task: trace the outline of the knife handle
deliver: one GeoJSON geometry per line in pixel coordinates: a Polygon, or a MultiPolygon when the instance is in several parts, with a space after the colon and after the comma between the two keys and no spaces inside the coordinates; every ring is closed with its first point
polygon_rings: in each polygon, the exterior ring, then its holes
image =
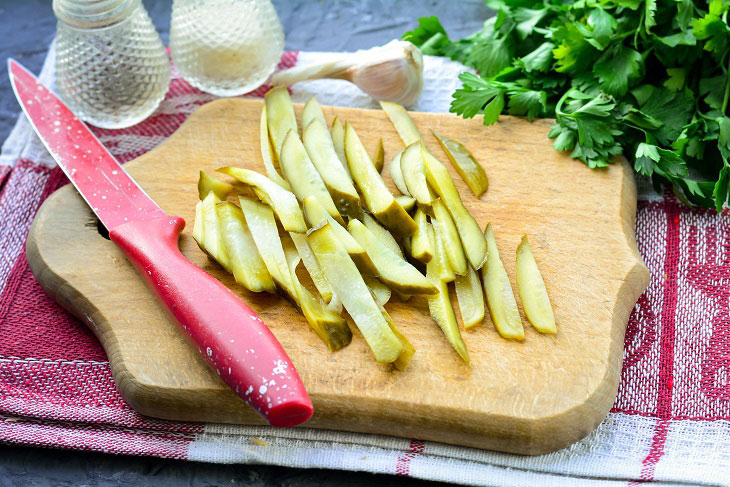
{"type": "Polygon", "coordinates": [[[297,372],[283,348],[268,328],[252,309],[224,285],[188,260],[181,253],[177,244],[179,235],[185,225],[184,219],[177,217],[165,216],[147,220],[128,222],[113,228],[109,233],[111,240],[117,244],[190,337],[204,358],[230,388],[272,425],[283,427],[294,426],[308,420],[313,413],[313,406],[297,372]]]}

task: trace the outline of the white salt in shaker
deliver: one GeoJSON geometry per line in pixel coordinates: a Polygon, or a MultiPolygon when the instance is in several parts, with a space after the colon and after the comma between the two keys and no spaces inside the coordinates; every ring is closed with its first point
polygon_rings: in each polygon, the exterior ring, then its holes
{"type": "Polygon", "coordinates": [[[169,87],[170,73],[169,59],[160,38],[140,0],[53,0],[53,8],[58,20],[56,48],[56,83],[58,93],[78,117],[101,128],[119,128],[131,126],[143,120],[152,114],[164,97],[169,87]]]}
{"type": "Polygon", "coordinates": [[[220,96],[235,96],[249,92],[262,85],[277,66],[284,48],[284,33],[276,12],[270,0],[173,0],[173,5],[170,36],[170,46],[173,62],[183,77],[194,86],[204,91],[220,96]]]}

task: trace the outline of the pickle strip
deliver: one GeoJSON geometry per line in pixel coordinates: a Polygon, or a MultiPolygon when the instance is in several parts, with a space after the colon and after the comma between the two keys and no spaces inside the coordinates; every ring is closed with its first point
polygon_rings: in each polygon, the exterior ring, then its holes
{"type": "Polygon", "coordinates": [[[487,191],[489,185],[487,176],[485,170],[476,160],[468,149],[464,145],[457,141],[442,136],[432,130],[430,131],[438,141],[455,169],[476,197],[479,198],[487,191]]]}
{"type": "Polygon", "coordinates": [[[297,293],[291,277],[272,209],[268,206],[251,198],[239,197],[239,201],[242,212],[258,251],[265,264],[268,271],[276,285],[283,291],[297,304],[297,293]]]}
{"type": "Polygon", "coordinates": [[[340,215],[334,202],[321,177],[314,166],[302,142],[294,131],[290,131],[285,138],[281,151],[280,163],[285,177],[291,186],[293,192],[298,200],[302,201],[307,197],[314,196],[332,217],[339,222],[344,224],[344,221],[340,215]]]}
{"type": "Polygon", "coordinates": [[[416,351],[415,349],[405,335],[401,333],[396,325],[381,303],[376,300],[376,301],[383,316],[387,322],[391,330],[404,346],[403,350],[398,357],[393,363],[396,369],[402,371],[407,367],[416,351]]]}
{"type": "Polygon", "coordinates": [[[362,273],[374,276],[378,274],[377,270],[371,259],[363,247],[349,234],[347,230],[330,216],[323,208],[316,199],[312,197],[307,197],[303,202],[305,215],[311,228],[319,225],[324,221],[328,221],[331,225],[332,230],[362,273]]]}
{"type": "Polygon", "coordinates": [[[439,278],[446,283],[454,281],[456,279],[456,275],[450,264],[447,253],[445,249],[445,245],[443,233],[437,220],[431,219],[431,227],[434,237],[434,259],[436,262],[439,278]]]}
{"type": "Polygon", "coordinates": [[[373,217],[369,214],[365,213],[362,221],[365,225],[379,241],[395,253],[402,258],[405,258],[401,248],[396,240],[390,232],[386,229],[373,217]]]}
{"type": "Polygon", "coordinates": [[[404,107],[394,102],[380,101],[380,106],[387,114],[394,126],[405,146],[418,142],[422,142],[422,137],[415,125],[412,119],[404,107]]]}
{"type": "Polygon", "coordinates": [[[419,204],[428,208],[432,204],[433,198],[426,179],[422,153],[424,149],[421,141],[408,146],[405,150],[401,158],[400,163],[403,178],[410,195],[415,198],[419,204]]]}
{"type": "Polygon", "coordinates": [[[380,175],[375,169],[357,134],[348,122],[345,129],[345,149],[348,165],[354,182],[361,192],[366,206],[381,223],[392,232],[402,236],[410,236],[417,228],[416,224],[408,214],[398,203],[388,189],[380,175]]]}
{"type": "Polygon", "coordinates": [[[301,126],[305,129],[314,121],[318,121],[326,128],[327,126],[325,117],[321,107],[313,95],[304,105],[301,116],[301,126]]]}
{"type": "Polygon", "coordinates": [[[458,302],[463,324],[466,329],[472,328],[482,323],[484,319],[485,315],[484,293],[482,289],[481,281],[476,271],[469,265],[467,275],[457,277],[455,281],[455,288],[458,302]]]}
{"type": "Polygon", "coordinates": [[[418,225],[418,229],[411,238],[411,248],[410,255],[414,258],[424,263],[428,263],[432,259],[434,255],[429,235],[429,230],[426,215],[422,209],[418,208],[414,216],[414,219],[418,225]]]}
{"type": "Polygon", "coordinates": [[[499,255],[491,223],[485,229],[485,240],[488,246],[488,257],[486,265],[481,269],[483,284],[487,299],[487,303],[492,320],[498,332],[503,338],[520,340],[524,340],[524,330],[515,298],[509,279],[499,255]]]}
{"type": "Polygon", "coordinates": [[[264,101],[267,111],[267,122],[269,135],[273,144],[274,150],[278,160],[281,161],[281,148],[285,138],[289,131],[293,130],[296,134],[298,129],[293,105],[286,86],[280,85],[273,88],[266,93],[264,97],[264,101]]]}
{"type": "Polygon", "coordinates": [[[200,170],[198,184],[197,186],[200,200],[203,200],[209,192],[213,191],[221,200],[224,200],[233,189],[233,186],[229,183],[221,181],[204,171],[200,170]]]}
{"type": "Polygon", "coordinates": [[[209,192],[202,202],[201,209],[202,215],[202,241],[197,244],[212,258],[216,261],[225,269],[230,272],[230,261],[223,242],[221,227],[215,206],[222,201],[216,196],[214,192],[209,192]]]}
{"type": "Polygon", "coordinates": [[[440,197],[450,214],[455,224],[467,258],[474,269],[477,270],[481,268],[487,258],[487,246],[479,226],[473,217],[464,206],[452,179],[445,166],[424,148],[423,157],[427,179],[430,185],[440,197]]]}
{"type": "Polygon", "coordinates": [[[349,176],[350,173],[345,153],[345,130],[339,118],[335,115],[330,132],[334,147],[339,159],[349,176]]]}
{"type": "Polygon", "coordinates": [[[382,282],[395,291],[407,294],[427,294],[432,295],[438,292],[431,282],[414,267],[382,243],[364,224],[357,220],[351,220],[348,225],[348,230],[355,239],[366,251],[372,260],[378,272],[377,276],[382,282]]]}
{"type": "Polygon", "coordinates": [[[372,159],[375,168],[378,173],[380,173],[384,166],[384,148],[382,138],[380,138],[377,145],[375,154],[372,159]]]}
{"type": "Polygon", "coordinates": [[[443,202],[437,197],[432,207],[434,213],[434,217],[438,224],[443,239],[444,247],[450,266],[457,275],[462,276],[467,274],[467,262],[457,228],[443,202]]]}
{"type": "Polygon", "coordinates": [[[516,253],[516,278],[518,290],[525,314],[530,322],[536,330],[542,333],[553,334],[557,333],[554,315],[545,284],[532,252],[527,235],[523,235],[516,253]]]}
{"type": "Polygon", "coordinates": [[[224,244],[230,260],[231,271],[236,281],[250,291],[255,292],[265,291],[275,293],[276,288],[272,278],[262,258],[257,249],[256,245],[245,221],[242,211],[230,202],[222,202],[217,204],[216,208],[221,227],[224,244]]]}
{"type": "Polygon", "coordinates": [[[377,361],[381,363],[392,363],[396,361],[404,350],[405,346],[392,330],[386,319],[384,318],[376,300],[370,292],[354,263],[335,235],[328,221],[308,232],[308,241],[324,273],[334,292],[342,302],[371,349],[377,361]]]}
{"type": "Polygon", "coordinates": [[[217,169],[217,171],[230,176],[249,186],[253,187],[256,194],[262,201],[272,207],[285,230],[290,232],[305,233],[307,229],[303,214],[295,195],[275,183],[270,179],[254,171],[246,169],[229,166],[223,168],[217,169]]]}
{"type": "Polygon", "coordinates": [[[406,149],[402,149],[394,155],[389,165],[389,170],[392,179],[397,188],[403,195],[407,196],[411,196],[406,185],[405,181],[403,177],[401,163],[402,155],[406,149]]]}
{"type": "Polygon", "coordinates": [[[362,218],[362,210],[360,198],[349,174],[342,165],[335,150],[330,134],[327,130],[326,126],[320,123],[310,123],[304,130],[302,141],[310,159],[322,180],[340,214],[349,218],[362,218]]]}
{"type": "Polygon", "coordinates": [[[260,150],[267,175],[271,180],[285,189],[291,192],[291,188],[288,182],[279,174],[274,165],[272,157],[272,146],[268,128],[267,115],[267,108],[265,103],[262,108],[260,123],[260,150]]]}
{"type": "Polygon", "coordinates": [[[326,303],[330,303],[333,296],[333,292],[322,271],[308,243],[306,236],[300,233],[290,232],[289,234],[305,267],[307,270],[317,290],[326,303]]]}
{"type": "Polygon", "coordinates": [[[432,259],[426,266],[427,271],[426,276],[440,292],[436,296],[427,296],[429,311],[433,319],[441,329],[447,340],[458,354],[465,362],[470,363],[470,360],[467,349],[460,332],[449,296],[447,286],[445,282],[441,280],[439,276],[440,272],[439,265],[436,259],[432,259]]]}
{"type": "Polygon", "coordinates": [[[316,297],[300,283],[296,271],[300,260],[300,256],[291,240],[285,239],[282,242],[285,257],[296,294],[298,303],[302,313],[312,329],[327,346],[333,352],[343,348],[351,342],[352,334],[344,318],[327,307],[322,300],[316,297]]]}
{"type": "Polygon", "coordinates": [[[416,201],[414,197],[403,195],[394,196],[396,201],[406,212],[410,212],[416,205],[416,201]]]}
{"type": "Polygon", "coordinates": [[[385,305],[390,300],[392,293],[391,289],[376,278],[368,275],[362,275],[363,279],[370,290],[377,300],[381,305],[385,305]]]}

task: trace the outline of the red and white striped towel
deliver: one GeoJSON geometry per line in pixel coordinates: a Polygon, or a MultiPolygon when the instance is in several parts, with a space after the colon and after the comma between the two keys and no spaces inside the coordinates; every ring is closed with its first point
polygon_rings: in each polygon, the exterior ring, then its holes
{"type": "MultiPolygon", "coordinates": [[[[656,485],[730,485],[730,222],[727,211],[719,217],[712,211],[692,211],[680,205],[671,194],[657,195],[641,188],[636,227],[638,246],[652,274],[650,286],[635,306],[628,325],[625,358],[618,395],[612,411],[596,431],[570,448],[538,457],[526,457],[414,440],[330,431],[186,423],[157,420],[138,415],[122,400],[114,385],[106,355],[93,334],[46,296],[29,271],[23,250],[28,227],[41,202],[53,191],[67,182],[21,116],[0,155],[0,441],[25,444],[227,463],[263,463],[305,468],[326,468],[370,471],[474,485],[505,486],[539,485],[543,486],[632,485],[653,481],[656,485]]],[[[148,121],[124,130],[93,129],[116,157],[125,162],[149,150],[170,135],[196,107],[215,98],[190,87],[175,72],[167,99],[148,121]]],[[[426,57],[426,91],[417,110],[446,111],[461,67],[444,59],[426,57]]],[[[369,107],[373,102],[343,81],[318,81],[295,87],[294,98],[300,102],[315,93],[322,104],[369,107]]],[[[323,53],[284,53],[281,67],[323,57],[323,53]]],[[[41,76],[46,83],[53,84],[52,49],[41,76]]]]}

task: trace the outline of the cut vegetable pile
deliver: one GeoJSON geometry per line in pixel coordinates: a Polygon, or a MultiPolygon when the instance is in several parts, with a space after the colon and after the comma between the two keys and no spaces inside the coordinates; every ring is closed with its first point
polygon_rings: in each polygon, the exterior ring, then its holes
{"type": "MultiPolygon", "coordinates": [[[[380,175],[386,157],[381,139],[371,158],[351,123],[335,118],[329,128],[319,103],[313,98],[302,108],[301,131],[286,87],[278,86],[267,93],[261,115],[260,134],[261,153],[267,175],[248,169],[229,166],[216,170],[237,180],[236,184],[221,181],[201,170],[198,188],[201,201],[197,204],[193,236],[203,252],[233,275],[237,283],[253,292],[281,293],[301,311],[310,326],[332,352],[347,346],[353,337],[342,311],[346,311],[380,363],[390,363],[402,371],[416,351],[390,317],[384,306],[394,295],[403,302],[418,294],[427,301],[429,312],[451,346],[465,362],[470,360],[449,295],[449,283],[453,281],[464,328],[478,326],[485,317],[484,291],[494,326],[502,337],[523,340],[524,331],[512,288],[499,256],[491,225],[483,233],[464,205],[447,168],[429,150],[409,114],[399,104],[381,103],[405,145],[392,159],[388,169],[401,194],[393,195],[380,175]]],[[[517,287],[527,318],[540,333],[557,333],[547,290],[525,236],[517,251],[517,287]]],[[[452,164],[478,198],[488,189],[486,172],[462,144],[434,133],[452,164]]]]}

